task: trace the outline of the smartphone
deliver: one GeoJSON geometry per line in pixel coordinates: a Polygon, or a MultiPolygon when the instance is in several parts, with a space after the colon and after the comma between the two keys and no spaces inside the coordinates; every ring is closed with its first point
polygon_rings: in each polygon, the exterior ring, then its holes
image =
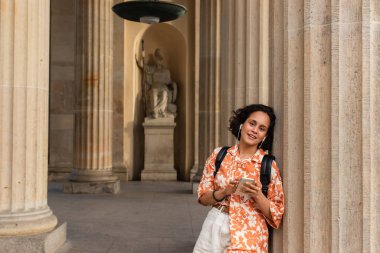
{"type": "Polygon", "coordinates": [[[255,181],[254,179],[246,178],[245,178],[244,177],[240,179],[238,186],[236,191],[242,193],[241,189],[243,185],[245,182],[249,182],[254,183],[255,181]]]}

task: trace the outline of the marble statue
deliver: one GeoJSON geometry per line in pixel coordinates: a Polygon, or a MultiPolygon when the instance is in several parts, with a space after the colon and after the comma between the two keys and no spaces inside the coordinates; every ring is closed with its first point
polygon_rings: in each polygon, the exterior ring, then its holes
{"type": "Polygon", "coordinates": [[[143,88],[145,105],[145,109],[147,117],[152,118],[158,118],[175,117],[177,109],[175,103],[177,95],[177,84],[171,80],[170,72],[163,63],[163,58],[160,52],[160,48],[157,48],[154,53],[153,58],[153,63],[144,65],[143,64],[139,65],[143,72],[143,88]]]}

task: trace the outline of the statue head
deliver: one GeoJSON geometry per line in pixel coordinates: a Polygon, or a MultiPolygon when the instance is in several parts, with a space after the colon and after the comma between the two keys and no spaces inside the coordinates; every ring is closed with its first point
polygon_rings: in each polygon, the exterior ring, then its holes
{"type": "Polygon", "coordinates": [[[163,56],[161,55],[160,48],[157,48],[154,53],[154,60],[157,65],[162,67],[164,66],[163,63],[163,56]]]}

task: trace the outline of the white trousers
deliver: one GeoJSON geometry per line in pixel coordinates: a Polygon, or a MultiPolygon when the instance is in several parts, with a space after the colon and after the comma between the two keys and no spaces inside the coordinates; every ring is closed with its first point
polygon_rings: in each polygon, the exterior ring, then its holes
{"type": "Polygon", "coordinates": [[[209,212],[203,224],[200,234],[196,243],[194,249],[193,253],[225,253],[230,244],[230,239],[229,218],[228,214],[222,212],[216,208],[212,208],[209,212]]]}

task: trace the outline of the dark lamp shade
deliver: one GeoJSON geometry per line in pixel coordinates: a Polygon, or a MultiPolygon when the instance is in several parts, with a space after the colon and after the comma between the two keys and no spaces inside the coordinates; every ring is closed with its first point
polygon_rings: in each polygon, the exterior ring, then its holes
{"type": "Polygon", "coordinates": [[[172,3],[160,1],[143,1],[130,1],[119,3],[113,6],[112,9],[117,15],[124,19],[137,22],[152,23],[165,22],[174,20],[184,15],[187,11],[184,6],[172,3]]]}

